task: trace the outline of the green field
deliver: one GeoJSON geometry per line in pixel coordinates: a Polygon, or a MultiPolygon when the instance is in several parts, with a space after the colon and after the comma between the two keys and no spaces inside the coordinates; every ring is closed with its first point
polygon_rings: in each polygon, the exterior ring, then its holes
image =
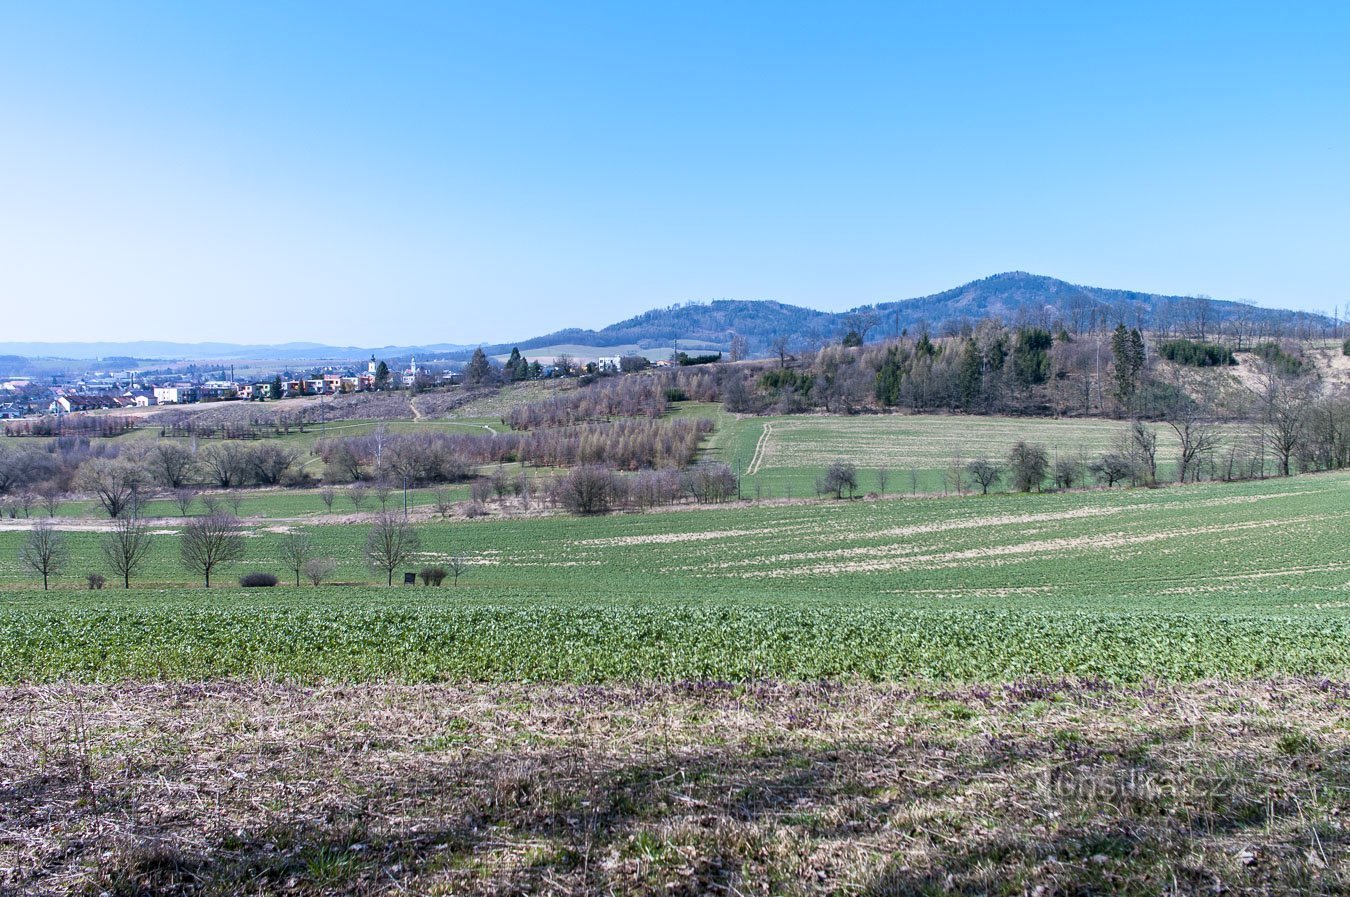
{"type": "MultiPolygon", "coordinates": [[[[1070,456],[1088,461],[1118,447],[1128,431],[1128,422],[1099,419],[1012,418],[989,416],[919,415],[892,414],[851,416],[804,415],[737,418],[731,415],[718,416],[719,430],[712,438],[709,453],[745,475],[745,491],[764,497],[806,497],[814,494],[816,480],[832,461],[851,461],[860,469],[860,487],[865,491],[880,491],[876,471],[882,468],[890,473],[886,493],[941,492],[954,488],[943,475],[956,463],[960,466],[982,457],[1002,463],[1015,442],[1023,440],[1044,445],[1053,458],[1070,456]]],[[[1173,469],[1178,440],[1168,427],[1157,425],[1159,474],[1166,477],[1173,469]]],[[[1229,428],[1227,438],[1237,435],[1229,428]]]]}
{"type": "MultiPolygon", "coordinates": [[[[1333,474],[1251,483],[1152,490],[774,505],[586,519],[566,517],[433,523],[423,526],[423,551],[410,569],[463,553],[472,566],[459,587],[390,589],[359,585],[257,590],[190,588],[176,562],[176,536],[165,530],[152,565],[133,591],[80,592],[76,575],[97,567],[97,533],[70,532],[71,572],[53,593],[34,592],[15,558],[22,532],[0,533],[0,677],[7,680],[232,675],[411,679],[543,679],[576,680],[862,676],[997,681],[1040,673],[1130,679],[1348,672],[1350,662],[1350,474],[1333,474]]],[[[324,552],[341,561],[336,579],[356,583],[373,578],[360,561],[362,526],[313,526],[324,552]]],[[[233,570],[271,569],[276,533],[259,530],[249,539],[250,559],[233,570]]]]}

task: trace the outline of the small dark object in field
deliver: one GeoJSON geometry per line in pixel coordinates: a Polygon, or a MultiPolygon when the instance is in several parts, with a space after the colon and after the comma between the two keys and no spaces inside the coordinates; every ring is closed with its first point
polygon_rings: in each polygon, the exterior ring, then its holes
{"type": "Polygon", "coordinates": [[[93,590],[101,590],[104,586],[106,582],[106,578],[101,574],[95,573],[87,574],[88,589],[93,590]]]}
{"type": "Polygon", "coordinates": [[[277,576],[271,573],[256,572],[243,575],[240,577],[239,582],[242,587],[273,587],[277,585],[279,580],[277,576]]]}

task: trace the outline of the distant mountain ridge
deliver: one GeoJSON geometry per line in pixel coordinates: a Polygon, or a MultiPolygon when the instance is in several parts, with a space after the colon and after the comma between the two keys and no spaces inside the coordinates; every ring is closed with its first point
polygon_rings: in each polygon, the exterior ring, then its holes
{"type": "MultiPolygon", "coordinates": [[[[1314,313],[1262,307],[1228,300],[1214,300],[1076,285],[1053,277],[1008,271],[927,296],[857,307],[843,312],[828,312],[767,300],[721,300],[686,303],[648,311],[600,329],[570,328],[522,340],[481,346],[490,355],[558,346],[651,348],[681,342],[700,348],[728,346],[735,335],[745,337],[753,353],[765,353],[776,338],[786,335],[796,342],[828,341],[865,321],[874,327],[868,337],[929,329],[937,333],[958,323],[992,317],[1008,322],[1069,323],[1095,315],[1113,325],[1116,321],[1149,326],[1165,321],[1176,323],[1193,313],[1201,301],[1214,326],[1242,317],[1256,324],[1289,326],[1301,320],[1319,327],[1331,325],[1331,318],[1314,313]]],[[[73,343],[0,342],[0,355],[78,359],[117,357],[187,360],[350,360],[375,355],[392,358],[414,355],[466,360],[474,345],[440,343],[416,346],[336,347],[304,342],[269,346],[220,343],[143,342],[73,343]]]]}
{"type": "Polygon", "coordinates": [[[33,358],[84,360],[107,358],[129,358],[141,360],[305,360],[325,359],[342,360],[362,357],[375,353],[393,357],[419,352],[448,353],[474,348],[463,344],[437,344],[422,346],[340,347],[308,342],[295,342],[272,345],[241,344],[212,342],[184,343],[165,341],[131,341],[121,342],[0,342],[0,354],[33,358]]]}
{"type": "Polygon", "coordinates": [[[875,326],[871,336],[927,329],[939,332],[947,325],[993,317],[1009,323],[1087,320],[1094,314],[1110,321],[1150,326],[1167,318],[1176,323],[1193,314],[1198,301],[1203,301],[1213,326],[1243,315],[1253,323],[1290,325],[1301,319],[1326,327],[1332,319],[1315,313],[1266,308],[1238,301],[1206,299],[1076,285],[1053,277],[1008,271],[928,296],[861,306],[842,312],[827,312],[765,300],[719,300],[655,309],[598,330],[571,328],[516,342],[482,347],[489,354],[502,354],[514,347],[526,350],[568,343],[598,347],[636,344],[665,345],[676,339],[726,347],[736,334],[746,338],[753,352],[764,352],[776,337],[821,341],[837,338],[866,320],[875,326]]]}

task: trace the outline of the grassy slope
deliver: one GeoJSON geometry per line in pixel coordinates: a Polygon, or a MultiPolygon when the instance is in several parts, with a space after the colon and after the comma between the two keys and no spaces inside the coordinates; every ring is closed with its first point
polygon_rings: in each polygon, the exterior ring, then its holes
{"type": "MultiPolygon", "coordinates": [[[[609,517],[438,523],[423,528],[423,553],[410,568],[463,552],[474,565],[460,588],[392,590],[358,586],[258,591],[184,589],[168,534],[143,579],[163,590],[38,593],[23,589],[14,551],[22,534],[0,534],[0,580],[12,584],[0,600],[0,675],[5,679],[274,673],[355,678],[598,679],[865,676],[1001,680],[1040,672],[1128,679],[1274,673],[1343,673],[1350,669],[1350,559],[1343,553],[1350,529],[1350,474],[1166,490],[776,506],[609,517]]],[[[315,527],[325,552],[341,560],[338,578],[367,579],[360,561],[361,527],[315,527]]],[[[73,533],[70,538],[76,571],[96,562],[96,534],[73,533]]],[[[273,534],[257,533],[244,568],[270,568],[273,534]]]]}
{"type": "MultiPolygon", "coordinates": [[[[1128,425],[1118,420],[1015,418],[988,416],[914,415],[891,414],[847,417],[819,415],[749,417],[719,416],[719,433],[712,438],[713,455],[747,474],[746,492],[770,498],[813,496],[815,481],[833,460],[851,461],[859,467],[862,490],[880,492],[875,470],[885,468],[890,476],[886,491],[897,493],[943,491],[951,487],[943,478],[956,457],[964,464],[981,457],[1001,463],[1016,440],[1043,444],[1053,457],[1073,456],[1091,460],[1118,445],[1128,425]],[[771,432],[763,444],[762,459],[756,464],[757,449],[766,426],[771,432]]],[[[1177,441],[1170,428],[1157,426],[1160,476],[1172,471],[1177,441]]]]}

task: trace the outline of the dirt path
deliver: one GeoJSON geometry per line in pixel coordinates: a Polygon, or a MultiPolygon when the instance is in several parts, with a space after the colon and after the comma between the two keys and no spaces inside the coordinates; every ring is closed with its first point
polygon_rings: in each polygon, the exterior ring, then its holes
{"type": "Polygon", "coordinates": [[[745,475],[752,476],[759,473],[763,465],[766,456],[769,440],[772,434],[772,422],[766,422],[757,443],[750,463],[746,470],[745,475]]]}

